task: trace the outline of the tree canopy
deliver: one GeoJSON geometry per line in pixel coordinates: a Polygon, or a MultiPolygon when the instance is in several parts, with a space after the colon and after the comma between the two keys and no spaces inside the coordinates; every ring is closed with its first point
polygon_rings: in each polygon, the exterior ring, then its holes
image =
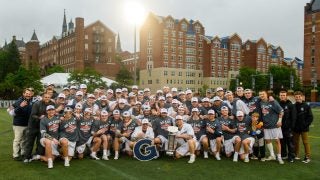
{"type": "Polygon", "coordinates": [[[91,68],[86,68],[82,71],[75,71],[71,73],[69,78],[68,81],[71,84],[86,84],[88,89],[88,92],[93,92],[94,89],[102,87],[105,88],[107,87],[106,83],[101,79],[102,77],[102,75],[98,72],[91,68]]]}

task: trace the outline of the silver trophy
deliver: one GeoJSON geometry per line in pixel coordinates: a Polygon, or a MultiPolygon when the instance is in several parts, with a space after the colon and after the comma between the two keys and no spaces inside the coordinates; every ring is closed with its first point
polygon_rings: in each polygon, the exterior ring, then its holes
{"type": "Polygon", "coordinates": [[[178,127],[174,126],[169,126],[168,129],[169,132],[168,137],[168,141],[166,150],[166,154],[170,156],[174,156],[175,148],[175,144],[176,144],[175,140],[176,134],[178,131],[178,127]]]}

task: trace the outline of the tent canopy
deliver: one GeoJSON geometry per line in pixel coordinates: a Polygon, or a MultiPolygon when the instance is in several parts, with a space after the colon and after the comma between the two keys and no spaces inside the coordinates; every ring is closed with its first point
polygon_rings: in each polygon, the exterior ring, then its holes
{"type": "MultiPolygon", "coordinates": [[[[68,78],[70,77],[70,73],[54,73],[45,77],[44,77],[40,80],[42,84],[47,85],[45,84],[51,83],[55,85],[56,86],[62,86],[60,87],[66,86],[70,83],[68,83],[68,78]]],[[[105,77],[100,78],[109,86],[113,83],[115,83],[116,82],[112,80],[105,77]]]]}

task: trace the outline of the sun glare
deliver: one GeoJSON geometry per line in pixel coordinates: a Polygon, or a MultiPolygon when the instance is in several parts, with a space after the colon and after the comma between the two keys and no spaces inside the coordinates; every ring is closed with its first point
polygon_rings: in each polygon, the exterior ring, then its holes
{"type": "Polygon", "coordinates": [[[124,9],[126,17],[130,23],[136,24],[137,25],[141,25],[143,22],[145,18],[146,14],[146,12],[143,6],[139,3],[134,1],[131,1],[126,3],[124,9]]]}

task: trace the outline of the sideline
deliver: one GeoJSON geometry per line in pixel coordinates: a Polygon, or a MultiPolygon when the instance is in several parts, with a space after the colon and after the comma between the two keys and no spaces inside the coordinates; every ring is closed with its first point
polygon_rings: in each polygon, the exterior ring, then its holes
{"type": "Polygon", "coordinates": [[[313,138],[320,139],[320,137],[314,136],[309,136],[307,137],[313,138]]]}
{"type": "Polygon", "coordinates": [[[138,180],[138,179],[125,173],[124,172],[117,169],[109,165],[107,165],[101,162],[101,160],[99,161],[100,160],[97,160],[93,161],[93,162],[105,167],[106,167],[111,170],[120,175],[126,179],[129,179],[138,180]]]}

